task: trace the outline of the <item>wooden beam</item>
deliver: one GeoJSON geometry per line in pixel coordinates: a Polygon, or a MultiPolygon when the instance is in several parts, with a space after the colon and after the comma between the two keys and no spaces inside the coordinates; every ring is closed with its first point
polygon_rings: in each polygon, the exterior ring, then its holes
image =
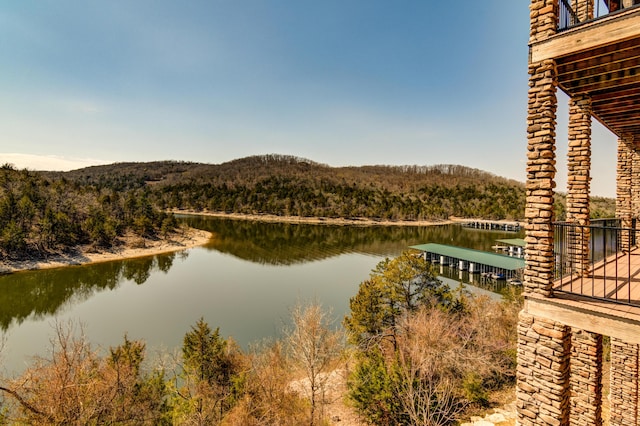
{"type": "Polygon", "coordinates": [[[616,15],[579,26],[573,29],[559,33],[545,40],[531,45],[531,62],[536,63],[548,59],[554,59],[626,40],[640,37],[640,9],[631,9],[628,14],[616,15]]]}
{"type": "Polygon", "coordinates": [[[633,97],[616,97],[616,102],[612,103],[611,101],[599,102],[592,102],[592,108],[597,108],[601,112],[613,111],[631,109],[640,109],[640,95],[637,94],[633,97]]]}
{"type": "MultiPolygon", "coordinates": [[[[638,86],[632,86],[624,88],[617,87],[615,91],[617,99],[623,99],[634,98],[638,96],[640,92],[638,86]]],[[[611,91],[603,91],[601,92],[595,92],[591,94],[592,101],[594,104],[603,103],[609,103],[610,101],[611,91]]]]}
{"type": "Polygon", "coordinates": [[[571,304],[563,303],[563,299],[547,298],[527,298],[525,301],[524,311],[534,316],[545,318],[562,323],[571,327],[607,336],[618,338],[626,342],[631,343],[640,344],[640,321],[620,315],[608,314],[589,309],[588,305],[580,306],[577,304],[571,304]]]}
{"type": "MultiPolygon", "coordinates": [[[[640,69],[640,55],[635,56],[630,56],[623,59],[619,59],[615,61],[603,58],[602,61],[590,66],[586,63],[590,61],[584,61],[582,66],[578,69],[574,70],[569,70],[560,64],[558,64],[558,79],[561,81],[570,81],[578,79],[587,78],[592,76],[603,75],[618,71],[629,70],[635,69],[636,70],[640,69]]],[[[640,47],[639,45],[638,53],[640,53],[640,47]]]]}
{"type": "Polygon", "coordinates": [[[563,87],[567,88],[570,94],[589,94],[594,91],[605,90],[612,87],[630,85],[636,85],[640,84],[640,70],[633,69],[631,70],[624,70],[603,75],[594,76],[581,80],[562,82],[563,87]]]}
{"type": "Polygon", "coordinates": [[[609,45],[594,49],[591,49],[587,52],[582,52],[572,55],[562,57],[557,61],[560,66],[569,70],[574,70],[583,68],[592,64],[597,65],[602,63],[613,62],[622,59],[635,56],[640,56],[640,46],[637,39],[631,39],[613,45],[609,45]]]}

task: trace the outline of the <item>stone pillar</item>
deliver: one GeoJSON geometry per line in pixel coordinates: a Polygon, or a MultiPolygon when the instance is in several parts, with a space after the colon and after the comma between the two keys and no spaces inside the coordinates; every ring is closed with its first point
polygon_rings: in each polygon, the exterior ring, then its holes
{"type": "MultiPolygon", "coordinates": [[[[633,209],[632,203],[633,197],[632,183],[634,179],[633,160],[633,154],[634,150],[631,138],[619,138],[618,142],[617,161],[616,200],[616,218],[620,219],[622,228],[628,228],[632,227],[633,209]]],[[[631,238],[629,232],[622,231],[620,237],[618,250],[629,251],[631,238]]]]}
{"type": "Polygon", "coordinates": [[[572,334],[570,367],[571,373],[571,405],[570,416],[572,425],[589,425],[598,426],[602,425],[602,384],[603,362],[603,340],[602,335],[574,329],[572,334]]]}
{"type": "Polygon", "coordinates": [[[611,363],[610,386],[610,426],[621,426],[638,425],[638,385],[639,345],[626,343],[618,339],[611,338],[611,363]]]}
{"type": "Polygon", "coordinates": [[[589,96],[584,95],[570,98],[569,103],[568,158],[567,217],[568,227],[566,246],[568,251],[567,257],[571,264],[571,271],[584,276],[589,273],[590,225],[590,194],[591,142],[591,100],[589,96]]]}
{"type": "Polygon", "coordinates": [[[640,176],[637,175],[640,171],[640,152],[636,145],[635,140],[633,140],[632,146],[633,148],[631,152],[631,166],[632,170],[631,179],[631,185],[630,189],[631,193],[631,227],[634,228],[633,234],[631,240],[631,247],[638,247],[638,218],[640,218],[640,176]]]}
{"type": "Polygon", "coordinates": [[[550,297],[553,278],[553,212],[555,179],[555,133],[557,100],[556,96],[557,84],[557,74],[555,61],[547,60],[536,64],[530,64],[529,69],[530,76],[528,106],[528,119],[527,123],[528,141],[525,221],[526,245],[524,280],[525,291],[539,293],[550,297]]]}
{"type": "Polygon", "coordinates": [[[558,0],[531,0],[530,7],[530,43],[547,39],[549,37],[556,34],[558,25],[558,0]]]}
{"type": "Polygon", "coordinates": [[[572,7],[576,14],[577,22],[584,22],[588,20],[593,19],[594,15],[594,0],[573,0],[572,7]]]}
{"type": "Polygon", "coordinates": [[[564,426],[569,425],[570,417],[570,395],[569,376],[570,370],[569,361],[571,349],[571,335],[569,327],[551,320],[534,317],[524,312],[520,313],[518,328],[518,357],[516,402],[518,415],[518,424],[522,426],[541,426],[545,425],[564,426]]]}
{"type": "MultiPolygon", "coordinates": [[[[558,82],[555,60],[547,60],[529,64],[529,79],[527,133],[528,142],[525,223],[525,270],[523,276],[524,293],[533,292],[549,296],[552,292],[553,269],[553,214],[555,166],[555,135],[557,100],[556,94],[558,82]]],[[[544,40],[556,34],[558,22],[558,0],[530,0],[530,43],[544,40]]]]}

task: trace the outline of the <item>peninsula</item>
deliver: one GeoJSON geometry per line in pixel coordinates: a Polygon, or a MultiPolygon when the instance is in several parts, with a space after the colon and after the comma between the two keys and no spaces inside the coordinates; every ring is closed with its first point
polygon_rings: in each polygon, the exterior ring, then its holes
{"type": "Polygon", "coordinates": [[[144,239],[144,245],[140,244],[142,240],[136,237],[125,237],[121,245],[97,250],[87,246],[79,246],[67,252],[51,253],[44,256],[31,256],[14,260],[4,258],[0,260],[0,273],[11,273],[30,270],[46,269],[111,261],[150,256],[159,254],[179,251],[207,244],[211,237],[211,232],[190,228],[186,228],[180,232],[176,232],[168,238],[144,239]]]}

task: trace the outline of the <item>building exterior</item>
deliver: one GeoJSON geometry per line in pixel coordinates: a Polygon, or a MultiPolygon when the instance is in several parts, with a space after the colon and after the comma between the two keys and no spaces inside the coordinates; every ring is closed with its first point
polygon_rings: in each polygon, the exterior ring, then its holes
{"type": "Polygon", "coordinates": [[[517,408],[519,425],[601,425],[603,400],[610,400],[610,425],[639,425],[640,309],[640,236],[635,233],[636,219],[640,217],[640,6],[636,0],[530,0],[530,34],[527,169],[526,239],[524,280],[525,304],[519,318],[518,335],[517,408]],[[593,117],[618,136],[616,221],[596,222],[590,220],[591,121],[593,117]],[[564,223],[556,223],[553,210],[556,166],[556,110],[558,89],[569,95],[567,217],[564,223]],[[603,341],[610,341],[610,370],[605,372],[603,366],[603,341]],[[610,373],[610,387],[603,390],[602,377],[610,373]]]}

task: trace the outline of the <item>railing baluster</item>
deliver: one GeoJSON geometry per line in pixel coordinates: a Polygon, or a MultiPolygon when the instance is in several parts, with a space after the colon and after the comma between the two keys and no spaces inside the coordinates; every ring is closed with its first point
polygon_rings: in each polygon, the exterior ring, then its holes
{"type": "Polygon", "coordinates": [[[627,282],[628,292],[627,290],[628,294],[627,302],[631,304],[631,253],[631,248],[627,253],[627,268],[628,270],[627,275],[629,278],[627,282]]]}
{"type": "Polygon", "coordinates": [[[606,268],[607,264],[606,258],[607,260],[607,241],[606,237],[607,233],[606,231],[606,227],[604,227],[602,232],[603,238],[603,297],[606,297],[607,293],[607,272],[606,268]]]}
{"type": "MultiPolygon", "coordinates": [[[[571,5],[571,0],[559,0],[559,7],[557,29],[559,31],[563,31],[588,21],[585,16],[593,17],[590,19],[598,19],[604,17],[621,9],[626,7],[620,3],[616,10],[611,10],[612,6],[611,0],[595,0],[593,14],[591,15],[587,5],[586,15],[578,16],[577,12],[571,5]]],[[[631,5],[627,7],[634,7],[638,4],[631,5]]]]}
{"type": "Polygon", "coordinates": [[[631,279],[634,272],[631,265],[632,259],[631,249],[635,249],[636,238],[634,226],[627,228],[621,228],[619,220],[593,220],[591,225],[580,225],[563,222],[555,222],[554,255],[555,271],[554,275],[556,282],[554,290],[593,298],[613,301],[626,304],[638,304],[632,297],[631,279]],[[590,275],[591,285],[588,285],[588,278],[586,274],[590,275]],[[587,257],[585,250],[591,251],[587,257]],[[627,264],[626,268],[622,264],[626,260],[627,264]],[[609,295],[608,288],[612,288],[609,295]],[[627,285],[626,291],[622,288],[627,285]]]}
{"type": "Polygon", "coordinates": [[[591,278],[591,295],[595,297],[595,261],[596,257],[595,252],[596,245],[595,244],[595,236],[593,230],[590,236],[590,253],[589,257],[590,261],[589,269],[591,278]]]}

